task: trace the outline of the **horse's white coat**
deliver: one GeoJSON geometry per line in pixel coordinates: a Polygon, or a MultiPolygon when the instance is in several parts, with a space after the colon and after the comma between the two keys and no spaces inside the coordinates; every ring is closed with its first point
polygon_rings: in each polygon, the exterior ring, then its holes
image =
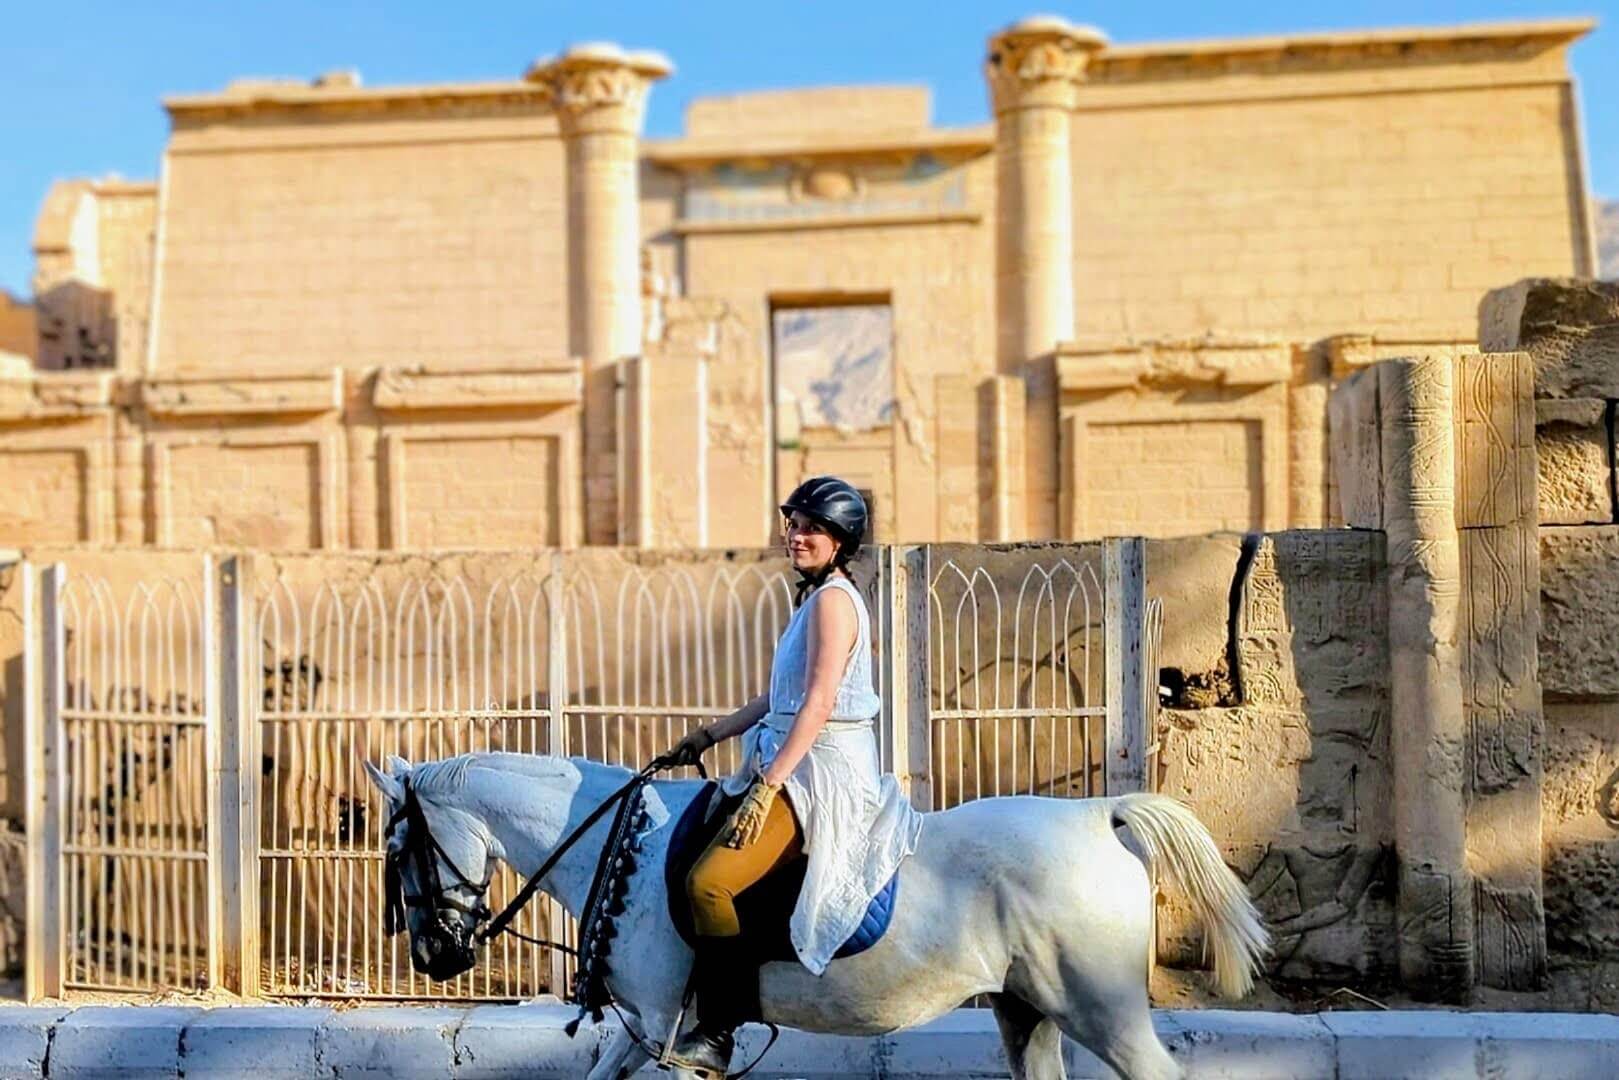
{"type": "MultiPolygon", "coordinates": [[[[768,963],[761,971],[761,1004],[768,1020],[818,1033],[873,1034],[915,1025],[947,1012],[975,993],[993,994],[1014,1078],[1062,1077],[1060,1032],[1080,1042],[1128,1078],[1176,1077],[1179,1069],[1152,1032],[1146,990],[1152,900],[1146,868],[1114,831],[1121,826],[1188,894],[1215,947],[1218,982],[1228,992],[1244,993],[1266,941],[1245,891],[1191,812],[1167,796],[1133,795],[1110,799],[992,798],[928,816],[915,854],[901,866],[898,906],[886,935],[865,953],[833,962],[819,978],[795,962],[768,963]]],[[[410,775],[436,839],[464,871],[481,876],[490,857],[504,860],[525,876],[533,872],[571,829],[630,776],[627,770],[583,760],[506,754],[481,754],[415,767],[391,758],[392,776],[367,768],[396,808],[402,798],[401,776],[410,775]]],[[[610,959],[609,987],[646,1039],[661,1041],[675,1020],[692,956],[670,923],[662,870],[671,820],[689,804],[700,784],[673,780],[647,788],[653,816],[610,959]]],[[[541,886],[575,916],[581,912],[609,825],[609,814],[563,857],[541,886]]],[[[646,1057],[629,1035],[612,1040],[589,1080],[612,1080],[634,1070],[646,1057]]],[[[419,908],[409,918],[414,949],[431,926],[419,908]]]]}

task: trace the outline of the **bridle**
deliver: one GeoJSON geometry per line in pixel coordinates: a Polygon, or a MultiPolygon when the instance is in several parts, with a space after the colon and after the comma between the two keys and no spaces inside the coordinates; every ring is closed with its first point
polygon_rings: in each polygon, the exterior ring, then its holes
{"type": "Polygon", "coordinates": [[[478,880],[465,873],[434,836],[428,824],[417,794],[406,777],[402,779],[404,794],[403,804],[388,821],[388,835],[403,821],[407,828],[401,849],[387,853],[385,864],[385,895],[384,930],[391,937],[405,928],[407,909],[426,908],[439,932],[453,941],[458,951],[469,956],[475,944],[472,926],[492,915],[486,899],[493,871],[486,865],[484,879],[478,880]],[[419,882],[425,887],[423,892],[411,894],[405,890],[404,867],[413,861],[419,882]],[[458,912],[472,919],[471,925],[447,918],[446,911],[458,912]],[[449,884],[443,883],[439,870],[439,859],[454,878],[449,884]],[[454,894],[459,889],[471,894],[469,901],[454,894]]]}
{"type": "MultiPolygon", "coordinates": [[[[605,888],[617,894],[610,899],[622,905],[623,882],[634,862],[615,852],[614,840],[610,840],[597,867],[585,918],[581,926],[583,951],[521,933],[509,925],[564,854],[610,809],[621,807],[613,832],[619,837],[630,816],[625,812],[639,804],[640,792],[656,773],[684,765],[666,754],[655,759],[600,804],[557,847],[499,915],[493,915],[486,901],[493,868],[486,855],[486,876],[479,882],[463,872],[433,835],[409,778],[402,778],[405,800],[386,825],[388,835],[403,821],[408,827],[401,848],[386,855],[384,929],[390,937],[405,928],[405,912],[412,907],[427,908],[438,931],[450,939],[464,971],[476,962],[476,948],[504,932],[528,942],[572,954],[580,963],[574,990],[580,999],[580,1015],[564,1027],[571,1038],[587,1013],[600,1022],[603,1004],[612,1008],[636,1042],[654,1061],[665,1056],[668,1047],[648,1043],[618,1008],[603,982],[606,945],[615,934],[610,924],[589,914],[600,910],[605,888]],[[427,884],[427,891],[414,895],[405,892],[403,869],[413,859],[420,880],[427,884]],[[434,855],[438,856],[456,880],[443,885],[434,855]],[[444,908],[470,916],[471,923],[455,923],[445,917],[444,908]],[[474,899],[470,903],[451,894],[454,889],[466,889],[474,899]]],[[[776,1042],[780,1030],[774,1023],[765,1023],[772,1033],[765,1046],[750,1065],[730,1077],[735,1080],[752,1072],[776,1042]]],[[[691,763],[706,781],[707,771],[699,761],[691,763]]]]}
{"type": "MultiPolygon", "coordinates": [[[[563,944],[535,938],[511,928],[512,921],[538,890],[545,877],[578,840],[602,817],[658,773],[681,766],[674,759],[660,755],[595,808],[558,846],[497,916],[485,901],[492,877],[492,867],[486,866],[486,876],[480,881],[463,872],[432,833],[408,776],[402,779],[405,799],[389,820],[386,830],[389,835],[403,820],[408,828],[401,848],[386,856],[384,929],[391,937],[404,928],[407,908],[427,908],[438,930],[452,939],[465,958],[470,959],[474,948],[505,932],[528,942],[577,955],[577,951],[563,944]],[[407,862],[414,860],[419,880],[426,883],[426,891],[413,895],[405,893],[403,870],[407,862]],[[474,930],[445,918],[444,908],[471,917],[473,926],[487,918],[490,922],[474,930]],[[443,885],[434,855],[438,856],[456,880],[443,885]],[[451,893],[459,888],[469,891],[474,899],[470,904],[451,893]]],[[[707,773],[698,761],[695,767],[706,780],[707,773]]]]}

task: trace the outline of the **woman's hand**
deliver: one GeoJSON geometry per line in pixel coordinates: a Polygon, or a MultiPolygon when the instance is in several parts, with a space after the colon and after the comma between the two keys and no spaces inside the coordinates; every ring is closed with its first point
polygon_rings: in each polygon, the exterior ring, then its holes
{"type": "Polygon", "coordinates": [[[702,754],[712,747],[718,740],[711,730],[706,728],[700,728],[687,734],[661,757],[675,766],[691,766],[697,764],[702,754]]]}
{"type": "Polygon", "coordinates": [[[735,849],[744,849],[756,841],[762,832],[772,806],[780,790],[781,785],[768,783],[762,778],[755,780],[747,792],[742,802],[733,813],[727,825],[726,846],[735,849]]]}

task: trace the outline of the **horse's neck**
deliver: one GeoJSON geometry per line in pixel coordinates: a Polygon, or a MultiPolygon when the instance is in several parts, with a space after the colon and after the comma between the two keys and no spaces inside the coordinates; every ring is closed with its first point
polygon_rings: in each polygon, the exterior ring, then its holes
{"type": "MultiPolygon", "coordinates": [[[[621,770],[551,757],[556,770],[540,777],[496,768],[474,768],[468,772],[464,808],[482,820],[503,859],[525,878],[535,873],[561,843],[629,777],[621,770]]],[[[612,813],[604,815],[569,848],[548,873],[540,888],[557,900],[576,918],[581,913],[612,821],[612,813]]]]}

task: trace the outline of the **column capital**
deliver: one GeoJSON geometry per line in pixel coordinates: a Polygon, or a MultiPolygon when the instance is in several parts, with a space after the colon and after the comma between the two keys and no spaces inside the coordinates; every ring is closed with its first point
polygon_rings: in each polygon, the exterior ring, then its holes
{"type": "Polygon", "coordinates": [[[1094,27],[1076,25],[1056,16],[1036,16],[1017,22],[989,38],[984,72],[990,89],[993,110],[997,114],[1018,109],[1043,107],[1074,108],[1077,87],[1083,81],[1091,57],[1107,45],[1107,37],[1094,27]]]}
{"type": "Polygon", "coordinates": [[[595,133],[638,135],[643,125],[647,96],[652,83],[672,73],[673,65],[660,53],[653,51],[627,51],[612,43],[592,43],[573,46],[559,56],[540,58],[525,73],[525,80],[548,88],[565,137],[595,133]]]}

